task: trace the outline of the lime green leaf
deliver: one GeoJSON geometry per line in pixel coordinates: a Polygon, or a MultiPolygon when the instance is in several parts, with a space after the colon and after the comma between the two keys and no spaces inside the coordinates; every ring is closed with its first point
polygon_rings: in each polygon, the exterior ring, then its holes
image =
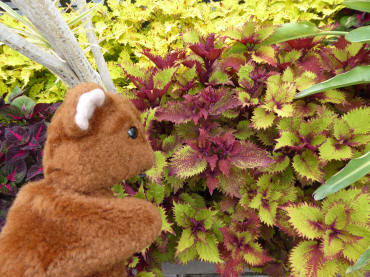
{"type": "Polygon", "coordinates": [[[370,13],[370,4],[368,0],[344,0],[342,4],[351,9],[357,10],[365,12],[370,13]]]}
{"type": "Polygon", "coordinates": [[[160,183],[161,179],[163,175],[163,171],[164,169],[167,164],[166,159],[166,155],[160,151],[155,151],[154,154],[154,164],[152,168],[150,170],[146,171],[146,174],[153,182],[160,183]]]}
{"type": "Polygon", "coordinates": [[[354,265],[349,267],[346,271],[346,274],[348,274],[358,270],[367,265],[370,261],[370,248],[368,248],[361,256],[354,265]]]}
{"type": "Polygon", "coordinates": [[[298,144],[299,143],[299,139],[295,133],[288,131],[282,131],[281,134],[280,138],[277,139],[277,143],[275,146],[275,150],[287,146],[293,146],[298,144]]]}
{"type": "Polygon", "coordinates": [[[187,227],[188,223],[189,223],[187,218],[190,217],[187,215],[191,214],[190,215],[194,216],[195,212],[193,208],[188,204],[178,204],[175,202],[173,202],[174,208],[174,213],[176,224],[180,226],[181,227],[187,227]]]}
{"type": "Polygon", "coordinates": [[[362,26],[364,27],[357,28],[348,33],[345,37],[346,39],[347,40],[351,42],[366,42],[370,41],[370,26],[362,26]]]}
{"type": "Polygon", "coordinates": [[[154,85],[156,88],[163,89],[171,80],[173,76],[177,69],[178,68],[167,68],[161,71],[160,71],[154,75],[154,85]]]}
{"type": "Polygon", "coordinates": [[[275,117],[274,113],[266,111],[266,110],[260,107],[257,107],[254,111],[254,113],[251,120],[252,120],[252,124],[250,125],[254,128],[259,129],[265,129],[269,127],[273,124],[275,117]]]}
{"type": "Polygon", "coordinates": [[[182,252],[187,249],[193,246],[195,241],[194,236],[193,236],[190,228],[188,228],[183,230],[179,241],[177,247],[177,253],[182,252]]]}
{"type": "Polygon", "coordinates": [[[306,202],[297,206],[290,206],[286,208],[286,210],[290,218],[289,221],[296,230],[300,235],[309,239],[321,238],[324,234],[324,229],[319,226],[323,224],[324,218],[322,213],[320,209],[316,207],[308,205],[306,202]]]}
{"type": "Polygon", "coordinates": [[[228,82],[229,81],[228,76],[225,72],[219,70],[215,70],[211,75],[209,79],[209,82],[213,82],[213,81],[217,84],[224,84],[228,82]]]}
{"type": "Polygon", "coordinates": [[[198,43],[199,43],[199,33],[195,31],[189,31],[191,32],[187,32],[183,34],[183,39],[185,43],[193,44],[198,43]]]}
{"type": "Polygon", "coordinates": [[[360,84],[366,84],[370,83],[370,65],[366,65],[362,66],[358,66],[351,70],[347,72],[338,75],[326,81],[316,84],[305,90],[297,94],[295,97],[297,99],[321,92],[326,90],[355,85],[360,84]]]}
{"type": "Polygon", "coordinates": [[[125,191],[122,185],[118,184],[117,184],[113,186],[112,189],[113,192],[115,197],[119,198],[123,198],[129,195],[125,192],[125,191]]]}
{"type": "Polygon", "coordinates": [[[153,201],[158,204],[162,203],[162,202],[164,198],[164,187],[157,183],[153,183],[151,184],[150,184],[149,188],[147,191],[147,196],[149,201],[153,201]]]}
{"type": "Polygon", "coordinates": [[[313,194],[314,200],[319,200],[323,199],[328,195],[332,194],[346,187],[355,182],[370,172],[370,152],[367,152],[366,154],[356,159],[351,160],[344,168],[327,180],[325,184],[319,187],[313,194]]]}
{"type": "Polygon", "coordinates": [[[338,144],[333,138],[328,138],[326,142],[322,144],[319,148],[320,156],[321,159],[329,161],[332,160],[339,160],[350,159],[352,156],[352,150],[350,146],[338,144]]]}
{"type": "Polygon", "coordinates": [[[342,119],[347,122],[349,126],[355,134],[368,134],[370,131],[370,107],[363,107],[358,109],[354,109],[344,115],[343,115],[342,119]]]}
{"type": "Polygon", "coordinates": [[[320,169],[318,156],[309,150],[305,150],[301,155],[295,155],[293,159],[293,166],[297,173],[302,176],[310,180],[317,181],[322,181],[322,173],[320,169]]]}
{"type": "Polygon", "coordinates": [[[200,260],[213,263],[221,263],[222,261],[219,256],[219,252],[217,246],[217,240],[214,235],[210,234],[206,234],[206,243],[198,241],[196,244],[196,249],[199,256],[200,260]]]}
{"type": "Polygon", "coordinates": [[[172,228],[172,223],[171,223],[168,221],[165,209],[162,207],[158,207],[158,208],[160,212],[162,223],[161,231],[167,232],[173,234],[174,234],[174,232],[172,228]]]}
{"type": "Polygon", "coordinates": [[[197,252],[195,247],[190,247],[185,251],[178,253],[178,255],[177,256],[182,263],[185,264],[195,259],[197,255],[197,252]]]}
{"type": "Polygon", "coordinates": [[[175,172],[177,176],[184,178],[190,177],[198,174],[202,172],[207,168],[207,164],[206,160],[202,157],[200,155],[197,151],[193,149],[189,146],[185,146],[176,152],[175,152],[171,162],[171,166],[173,167],[175,172]]]}
{"type": "Polygon", "coordinates": [[[332,231],[331,230],[327,230],[325,236],[324,235],[323,246],[324,246],[323,249],[324,255],[328,257],[332,257],[340,253],[343,249],[343,241],[335,237],[331,237],[330,235],[332,231]]]}
{"type": "Polygon", "coordinates": [[[135,276],[140,277],[156,277],[154,273],[153,272],[149,272],[144,271],[140,272],[135,276]]]}
{"type": "Polygon", "coordinates": [[[250,79],[250,74],[254,69],[255,68],[251,65],[247,65],[249,64],[241,66],[237,74],[240,80],[247,80],[249,84],[252,84],[253,82],[251,78],[250,79]]]}

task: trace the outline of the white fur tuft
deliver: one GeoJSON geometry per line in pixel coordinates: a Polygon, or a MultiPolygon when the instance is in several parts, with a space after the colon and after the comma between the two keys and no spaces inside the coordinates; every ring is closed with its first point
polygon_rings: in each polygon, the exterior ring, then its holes
{"type": "Polygon", "coordinates": [[[83,130],[87,130],[89,127],[89,120],[92,116],[96,108],[102,106],[105,100],[105,93],[100,89],[95,89],[93,90],[85,93],[80,96],[76,109],[75,122],[79,128],[83,130]]]}

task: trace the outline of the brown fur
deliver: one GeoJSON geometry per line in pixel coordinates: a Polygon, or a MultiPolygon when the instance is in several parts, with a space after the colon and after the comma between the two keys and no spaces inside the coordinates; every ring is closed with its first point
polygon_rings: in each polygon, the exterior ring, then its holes
{"type": "Polygon", "coordinates": [[[60,276],[77,277],[124,277],[125,273],[124,261],[133,254],[147,246],[159,235],[161,224],[160,214],[157,208],[150,203],[136,198],[117,199],[112,196],[111,187],[122,180],[136,175],[150,168],[153,161],[153,152],[145,136],[145,132],[140,122],[139,114],[133,105],[125,97],[115,94],[107,93],[103,106],[95,111],[87,131],[79,130],[74,121],[78,99],[82,93],[98,88],[96,84],[86,83],[78,86],[69,91],[64,102],[56,112],[48,129],[48,136],[44,151],[43,163],[45,178],[38,182],[29,183],[22,187],[8,214],[7,221],[0,236],[0,277],[56,277],[60,276]],[[134,140],[128,136],[128,129],[134,125],[140,133],[134,140]]]}

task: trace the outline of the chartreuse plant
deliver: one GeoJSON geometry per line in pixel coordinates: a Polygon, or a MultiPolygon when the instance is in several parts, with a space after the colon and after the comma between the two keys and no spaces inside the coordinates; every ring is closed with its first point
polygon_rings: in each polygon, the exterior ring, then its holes
{"type": "MultiPolygon", "coordinates": [[[[126,1],[108,0],[106,6],[90,4],[90,11],[94,12],[92,18],[100,45],[108,65],[110,74],[117,88],[122,92],[124,87],[129,89],[134,86],[125,78],[117,64],[123,64],[127,62],[138,62],[144,69],[151,64],[142,53],[145,49],[151,49],[152,53],[164,56],[169,50],[184,48],[184,42],[180,36],[192,28],[204,35],[210,33],[222,34],[230,27],[241,26],[252,16],[257,20],[262,22],[267,21],[277,24],[293,21],[314,21],[324,25],[334,21],[334,14],[344,6],[337,4],[342,1],[330,0],[316,0],[308,2],[303,0],[290,2],[274,1],[248,1],[228,0],[206,3],[197,0],[183,1],[162,0],[158,1],[141,0],[137,1],[126,1]]],[[[11,91],[16,86],[27,89],[27,95],[38,102],[49,103],[60,101],[64,98],[65,86],[43,67],[4,45],[0,45],[0,94],[11,91]]],[[[63,15],[66,21],[73,27],[73,31],[78,38],[81,45],[85,50],[90,62],[95,66],[95,62],[89,50],[89,44],[83,27],[75,23],[85,16],[69,9],[63,15]]],[[[39,35],[32,30],[32,26],[24,28],[22,22],[24,18],[17,20],[8,13],[4,13],[0,18],[0,22],[32,38],[34,42],[43,42],[39,35]]],[[[28,22],[24,22],[28,26],[28,22]]]]}
{"type": "Polygon", "coordinates": [[[134,268],[141,271],[156,273],[160,263],[165,261],[185,263],[197,259],[218,263],[218,272],[223,276],[236,276],[242,273],[245,267],[274,276],[330,276],[343,275],[349,265],[353,265],[367,247],[368,241],[367,227],[368,207],[367,177],[359,178],[351,190],[331,196],[321,204],[313,199],[312,192],[350,160],[369,152],[370,129],[368,120],[370,109],[366,106],[362,86],[354,86],[348,91],[336,88],[300,99],[294,98],[298,93],[318,82],[329,79],[354,67],[367,65],[369,53],[367,46],[360,43],[350,43],[341,38],[332,45],[325,45],[319,37],[292,40],[274,45],[264,44],[274,32],[273,25],[248,22],[240,28],[227,31],[227,40],[214,34],[203,36],[193,32],[184,35],[189,48],[170,52],[163,56],[156,55],[149,51],[142,52],[151,64],[145,71],[139,64],[123,63],[121,72],[131,80],[134,87],[128,94],[134,103],[142,112],[142,118],[156,156],[155,166],[148,173],[149,185],[135,179],[123,186],[125,194],[139,195],[160,205],[162,210],[164,226],[171,226],[163,231],[157,246],[149,248],[145,255],[139,254],[134,268]],[[152,195],[161,195],[156,201],[152,195]]]}
{"type": "MultiPolygon", "coordinates": [[[[268,23],[248,22],[239,28],[228,30],[224,37],[214,34],[204,36],[195,31],[183,35],[188,47],[162,55],[143,49],[138,64],[133,64],[137,56],[132,50],[128,56],[120,51],[109,61],[114,61],[116,79],[123,83],[126,78],[133,82],[127,94],[142,113],[142,120],[155,153],[155,163],[144,181],[136,177],[124,184],[118,184],[112,189],[118,197],[135,196],[151,201],[160,207],[163,223],[162,233],[156,243],[134,257],[128,265],[129,277],[138,272],[143,276],[161,276],[160,265],[164,262],[184,263],[197,259],[217,263],[218,272],[223,276],[239,276],[246,267],[273,276],[329,276],[343,275],[349,265],[353,265],[367,247],[368,241],[367,225],[368,207],[367,176],[359,179],[351,190],[339,192],[318,203],[312,198],[312,192],[350,160],[361,156],[369,151],[369,124],[357,118],[369,119],[369,108],[364,105],[366,99],[361,86],[354,86],[347,90],[336,88],[300,99],[294,99],[298,93],[315,84],[356,67],[368,64],[369,50],[364,43],[350,43],[340,38],[332,45],[325,44],[320,37],[293,40],[272,45],[264,43],[274,33],[275,27],[268,23]],[[143,67],[144,58],[148,67],[143,67]]],[[[148,9],[149,5],[142,7],[141,15],[150,14],[160,8],[148,9]]],[[[130,5],[127,0],[121,5],[130,5]]]]}
{"type": "Polygon", "coordinates": [[[368,195],[359,189],[351,189],[347,191],[342,191],[330,196],[322,203],[321,207],[312,204],[304,203],[290,206],[285,209],[290,217],[289,221],[302,238],[309,239],[301,242],[293,249],[290,259],[295,276],[329,276],[334,275],[348,266],[350,262],[356,261],[361,254],[366,250],[369,244],[370,232],[368,225],[368,217],[369,213],[368,208],[369,199],[368,195]],[[335,260],[342,262],[339,265],[335,260]]]}

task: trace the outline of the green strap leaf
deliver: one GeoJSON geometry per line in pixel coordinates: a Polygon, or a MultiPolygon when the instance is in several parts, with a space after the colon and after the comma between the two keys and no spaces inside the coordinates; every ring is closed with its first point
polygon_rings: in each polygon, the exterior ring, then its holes
{"type": "Polygon", "coordinates": [[[361,256],[353,266],[348,267],[347,271],[346,269],[346,274],[348,274],[360,269],[365,266],[370,262],[370,246],[361,256]]]}
{"type": "Polygon", "coordinates": [[[362,26],[364,27],[357,28],[345,35],[345,39],[351,42],[366,42],[370,41],[370,26],[362,26]]]}
{"type": "Polygon", "coordinates": [[[314,200],[320,200],[324,198],[328,195],[332,194],[342,189],[355,182],[370,172],[370,152],[367,152],[366,154],[358,158],[351,160],[344,168],[327,180],[325,184],[319,187],[313,194],[314,200]]]}
{"type": "Polygon", "coordinates": [[[309,22],[302,22],[300,23],[289,23],[283,24],[278,28],[277,28],[273,34],[259,45],[269,45],[282,42],[311,36],[326,35],[344,35],[348,32],[330,31],[322,31],[313,24],[309,22]]]}
{"type": "Polygon", "coordinates": [[[344,0],[342,4],[351,9],[357,10],[365,12],[370,13],[370,2],[367,0],[344,0]]]}
{"type": "Polygon", "coordinates": [[[360,84],[366,84],[370,83],[370,64],[365,66],[358,66],[351,70],[347,72],[338,75],[328,80],[314,85],[301,92],[295,96],[295,99],[303,98],[304,97],[321,92],[331,89],[333,89],[360,84]]]}

